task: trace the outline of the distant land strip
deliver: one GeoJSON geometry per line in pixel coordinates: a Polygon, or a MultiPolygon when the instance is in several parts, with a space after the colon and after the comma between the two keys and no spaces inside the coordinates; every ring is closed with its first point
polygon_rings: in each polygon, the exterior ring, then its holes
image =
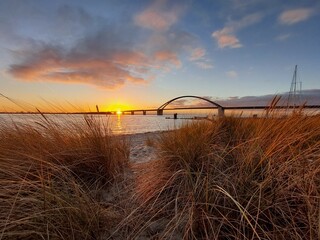
{"type": "MultiPolygon", "coordinates": [[[[306,105],[304,106],[272,106],[274,107],[266,106],[239,106],[227,107],[223,107],[224,110],[248,110],[253,109],[251,110],[260,109],[266,109],[266,110],[270,108],[275,109],[299,109],[300,107],[303,109],[315,109],[319,108],[320,110],[320,105],[306,105]]],[[[19,112],[0,112],[0,114],[95,114],[93,115],[105,114],[109,115],[116,114],[117,111],[102,111],[96,112],[98,111],[70,112],[42,112],[34,111],[36,112],[27,111],[29,112],[21,111],[19,112]]],[[[167,108],[163,110],[165,111],[182,110],[191,110],[212,109],[217,109],[217,107],[213,106],[209,106],[211,107],[187,107],[167,108]]],[[[123,110],[122,113],[141,112],[145,111],[148,112],[155,112],[159,109],[156,108],[152,109],[139,109],[127,110],[123,110]]]]}

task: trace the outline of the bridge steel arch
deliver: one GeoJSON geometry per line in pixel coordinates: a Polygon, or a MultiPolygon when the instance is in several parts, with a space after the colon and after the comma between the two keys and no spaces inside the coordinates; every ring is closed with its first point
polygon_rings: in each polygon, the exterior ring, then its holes
{"type": "Polygon", "coordinates": [[[157,110],[157,115],[163,115],[163,110],[164,110],[166,106],[175,101],[179,99],[186,98],[193,98],[200,99],[206,101],[210,103],[216,107],[217,107],[218,111],[218,116],[220,117],[224,117],[224,110],[225,108],[219,104],[215,102],[210,100],[203,97],[196,96],[192,95],[186,95],[184,96],[180,96],[172,99],[161,105],[157,110]]]}

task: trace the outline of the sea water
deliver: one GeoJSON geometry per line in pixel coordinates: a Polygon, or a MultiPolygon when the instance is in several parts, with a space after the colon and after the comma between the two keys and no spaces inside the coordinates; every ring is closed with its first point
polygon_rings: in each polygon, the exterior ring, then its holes
{"type": "MultiPolygon", "coordinates": [[[[0,114],[1,126],[13,126],[11,127],[27,124],[41,128],[45,126],[48,122],[62,127],[69,127],[72,125],[86,124],[86,118],[90,118],[99,121],[105,128],[108,132],[116,135],[123,134],[131,134],[151,132],[171,130],[179,128],[184,125],[189,123],[192,121],[204,121],[203,118],[215,119],[217,116],[217,111],[206,111],[193,113],[191,112],[182,114],[178,113],[178,119],[173,119],[173,112],[169,112],[166,114],[161,116],[153,115],[116,115],[96,114],[92,115],[72,114],[0,114]]],[[[241,110],[236,111],[225,111],[226,116],[233,115],[237,117],[265,117],[267,113],[263,110],[241,110]]],[[[319,110],[314,110],[307,112],[310,114],[319,114],[319,110]]]]}
{"type": "Polygon", "coordinates": [[[1,126],[7,126],[12,127],[26,125],[33,126],[40,129],[46,127],[48,123],[53,124],[62,128],[68,128],[74,126],[81,126],[82,124],[86,125],[86,118],[98,122],[110,133],[118,135],[119,134],[131,134],[151,132],[171,130],[179,128],[191,120],[186,118],[192,118],[187,115],[181,115],[179,119],[168,119],[169,115],[158,116],[156,115],[105,115],[101,114],[97,115],[65,114],[43,114],[45,115],[37,114],[0,114],[1,126]]]}

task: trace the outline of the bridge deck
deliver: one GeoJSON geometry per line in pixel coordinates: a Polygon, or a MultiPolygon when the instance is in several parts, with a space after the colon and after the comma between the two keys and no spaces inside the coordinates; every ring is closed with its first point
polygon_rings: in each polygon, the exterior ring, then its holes
{"type": "MultiPolygon", "coordinates": [[[[248,110],[253,109],[251,110],[258,109],[267,109],[271,107],[269,106],[231,106],[227,107],[222,107],[226,110],[248,110]]],[[[192,110],[211,109],[218,109],[218,107],[212,106],[208,107],[181,107],[169,108],[165,108],[164,111],[181,110],[192,110]]],[[[144,111],[149,112],[153,112],[159,110],[157,109],[134,109],[132,110],[126,110],[122,111],[123,113],[138,112],[142,112],[144,111]]],[[[299,108],[299,106],[274,106],[273,109],[284,109],[288,108],[292,109],[295,108],[299,108]]],[[[305,109],[312,109],[319,108],[320,110],[320,105],[306,105],[302,107],[305,109]]]]}

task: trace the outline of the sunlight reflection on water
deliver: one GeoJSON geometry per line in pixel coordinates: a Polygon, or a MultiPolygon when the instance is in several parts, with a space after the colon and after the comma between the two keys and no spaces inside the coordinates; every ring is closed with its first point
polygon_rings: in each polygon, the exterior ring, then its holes
{"type": "MultiPolygon", "coordinates": [[[[129,134],[151,132],[157,131],[170,130],[175,129],[181,126],[191,120],[180,119],[174,120],[170,119],[166,119],[167,116],[146,115],[90,115],[93,119],[97,120],[105,126],[107,130],[114,134],[129,134]]],[[[9,126],[29,124],[29,125],[34,126],[41,129],[46,125],[47,120],[52,123],[61,126],[61,128],[69,128],[80,124],[85,124],[85,120],[84,115],[60,114],[59,115],[45,114],[46,120],[41,115],[37,114],[0,114],[0,120],[3,126],[9,126]]]]}
{"type": "MultiPolygon", "coordinates": [[[[195,120],[189,120],[185,118],[192,118],[195,116],[209,116],[209,118],[213,118],[216,116],[216,112],[204,112],[206,113],[188,114],[178,114],[179,119],[173,120],[173,113],[161,116],[153,115],[91,115],[89,116],[99,121],[109,130],[107,131],[116,134],[129,134],[151,132],[169,130],[175,129],[181,127],[182,125],[195,120]],[[167,119],[169,117],[172,119],[167,119]]],[[[47,120],[60,126],[68,128],[72,125],[84,124],[85,120],[84,115],[64,114],[55,115],[51,114],[45,114],[45,119],[39,114],[0,114],[0,120],[3,126],[17,124],[15,125],[28,124],[41,128],[42,126],[47,120]]],[[[248,111],[244,110],[245,111],[225,111],[226,115],[231,115],[245,117],[256,115],[258,117],[263,117],[265,113],[263,110],[252,110],[248,111]]],[[[304,113],[309,114],[320,114],[320,110],[308,110],[304,113]]]]}

